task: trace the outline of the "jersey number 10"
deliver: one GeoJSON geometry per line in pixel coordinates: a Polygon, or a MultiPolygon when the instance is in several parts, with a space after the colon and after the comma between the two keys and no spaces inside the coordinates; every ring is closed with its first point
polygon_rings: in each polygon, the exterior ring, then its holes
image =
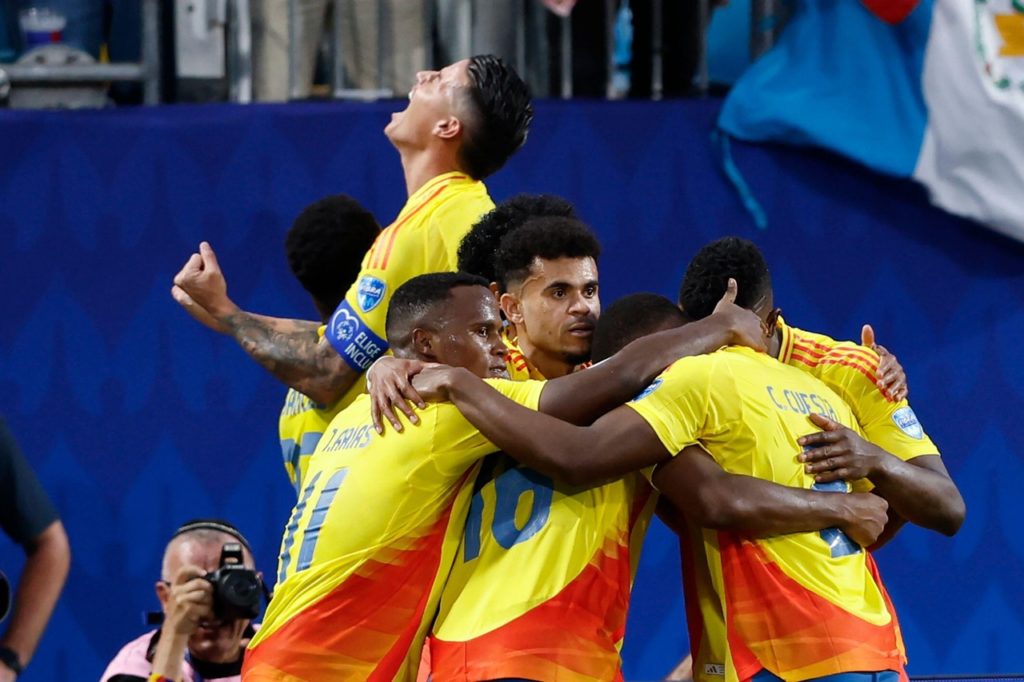
{"type": "MultiPolygon", "coordinates": [[[[522,468],[510,468],[499,475],[494,481],[495,506],[491,528],[495,540],[504,550],[526,541],[538,533],[548,521],[553,495],[553,483],[551,479],[531,470],[522,468]],[[521,527],[517,525],[516,517],[521,498],[528,493],[533,494],[528,518],[521,527]]],[[[466,525],[464,548],[464,560],[469,561],[478,558],[481,549],[484,502],[482,491],[477,491],[473,496],[466,525]]]]}

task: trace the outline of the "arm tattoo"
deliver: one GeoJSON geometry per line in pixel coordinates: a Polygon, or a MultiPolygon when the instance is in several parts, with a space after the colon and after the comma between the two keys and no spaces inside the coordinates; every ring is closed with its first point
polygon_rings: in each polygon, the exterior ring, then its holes
{"type": "Polygon", "coordinates": [[[241,311],[223,318],[223,322],[229,333],[250,356],[282,382],[320,402],[330,402],[340,396],[350,383],[350,373],[341,357],[327,344],[320,342],[317,332],[319,324],[315,322],[264,317],[241,311]]]}

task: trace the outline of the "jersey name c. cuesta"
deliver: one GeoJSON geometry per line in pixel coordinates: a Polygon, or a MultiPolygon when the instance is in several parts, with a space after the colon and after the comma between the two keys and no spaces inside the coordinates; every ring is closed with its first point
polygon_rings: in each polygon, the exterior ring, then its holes
{"type": "MultiPolygon", "coordinates": [[[[757,539],[734,533],[690,526],[690,546],[684,546],[684,578],[696,680],[746,680],[763,668],[786,679],[800,680],[843,672],[903,671],[903,647],[895,614],[870,555],[836,528],[757,539]]],[[[678,360],[629,406],[651,426],[670,454],[675,455],[691,444],[700,444],[725,470],[790,486],[849,492],[847,483],[818,485],[798,461],[798,438],[816,429],[806,416],[817,412],[858,431],[851,408],[832,390],[809,374],[745,348],[727,348],[712,354],[678,360]]]]}

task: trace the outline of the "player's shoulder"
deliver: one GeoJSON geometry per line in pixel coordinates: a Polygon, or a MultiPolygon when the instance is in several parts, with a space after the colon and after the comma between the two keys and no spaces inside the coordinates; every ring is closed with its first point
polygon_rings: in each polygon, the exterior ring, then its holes
{"type": "Polygon", "coordinates": [[[877,376],[880,359],[877,353],[872,349],[852,341],[841,341],[820,333],[789,327],[786,352],[787,360],[792,364],[799,364],[823,371],[837,371],[845,373],[859,373],[874,382],[877,376]]]}

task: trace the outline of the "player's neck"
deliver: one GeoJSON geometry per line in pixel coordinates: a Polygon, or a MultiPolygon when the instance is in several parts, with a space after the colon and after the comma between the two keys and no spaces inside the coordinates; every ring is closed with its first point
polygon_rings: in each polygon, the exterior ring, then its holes
{"type": "Polygon", "coordinates": [[[781,349],[781,339],[782,333],[781,329],[776,328],[776,330],[769,340],[767,349],[770,356],[779,360],[781,349]]]}
{"type": "Polygon", "coordinates": [[[525,335],[518,335],[517,343],[525,358],[544,378],[549,380],[558,378],[569,374],[574,370],[574,366],[566,362],[563,354],[552,354],[532,344],[525,335]]]}
{"type": "Polygon", "coordinates": [[[407,191],[407,195],[410,197],[432,179],[442,174],[461,170],[453,158],[445,154],[440,154],[435,150],[400,150],[400,154],[407,191]]]}

